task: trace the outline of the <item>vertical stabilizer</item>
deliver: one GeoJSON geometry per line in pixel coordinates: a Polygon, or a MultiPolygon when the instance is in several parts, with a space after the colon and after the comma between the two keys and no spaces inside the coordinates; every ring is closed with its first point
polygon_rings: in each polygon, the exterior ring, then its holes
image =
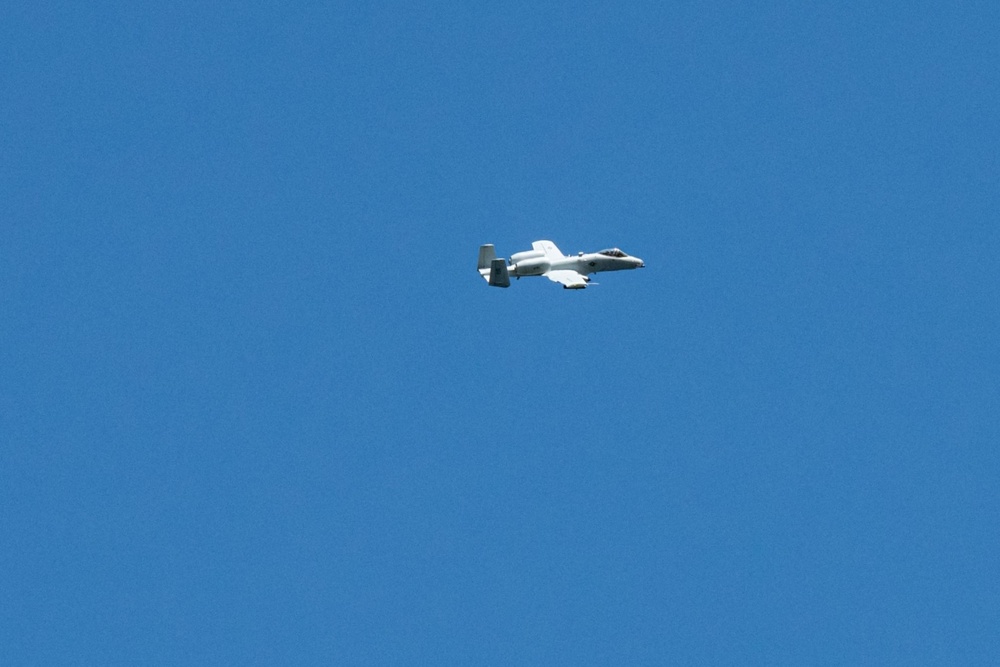
{"type": "Polygon", "coordinates": [[[497,286],[506,288],[510,286],[510,282],[508,270],[505,259],[493,259],[490,265],[489,284],[492,286],[497,286]]]}
{"type": "Polygon", "coordinates": [[[480,245],[479,251],[478,268],[481,272],[484,269],[489,269],[493,260],[497,258],[493,244],[480,245]]]}

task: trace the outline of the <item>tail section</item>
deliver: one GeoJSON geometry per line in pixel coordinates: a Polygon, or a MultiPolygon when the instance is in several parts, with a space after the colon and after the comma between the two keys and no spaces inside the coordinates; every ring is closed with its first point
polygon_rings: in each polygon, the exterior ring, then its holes
{"type": "Polygon", "coordinates": [[[489,284],[492,286],[497,286],[506,288],[510,286],[510,282],[508,270],[505,259],[495,259],[491,262],[489,278],[489,284]]]}
{"type": "Polygon", "coordinates": [[[481,245],[479,251],[478,268],[481,272],[484,269],[489,269],[493,260],[497,258],[494,246],[491,244],[481,245]]]}
{"type": "Polygon", "coordinates": [[[478,271],[491,286],[510,287],[510,280],[507,265],[505,260],[496,256],[495,249],[492,244],[481,245],[479,250],[478,265],[478,271]]]}

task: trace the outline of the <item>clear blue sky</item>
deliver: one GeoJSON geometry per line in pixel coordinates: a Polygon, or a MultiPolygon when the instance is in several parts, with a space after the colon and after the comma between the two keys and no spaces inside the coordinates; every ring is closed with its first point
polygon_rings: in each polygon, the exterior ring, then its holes
{"type": "Polygon", "coordinates": [[[985,2],[725,3],[259,3],[226,9],[210,3],[14,3],[0,24],[0,664],[995,664],[1000,657],[1000,305],[1000,4],[985,2]],[[617,246],[646,260],[644,271],[599,276],[600,286],[573,293],[539,278],[493,290],[474,271],[478,244],[492,242],[506,256],[546,237],[568,252],[617,246]]]}

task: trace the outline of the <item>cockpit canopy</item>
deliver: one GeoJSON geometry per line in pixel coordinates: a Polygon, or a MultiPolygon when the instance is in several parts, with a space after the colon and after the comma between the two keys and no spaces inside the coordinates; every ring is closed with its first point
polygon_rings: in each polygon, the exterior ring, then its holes
{"type": "Polygon", "coordinates": [[[618,248],[613,248],[611,249],[606,249],[599,252],[599,254],[607,256],[621,258],[629,256],[618,248]]]}

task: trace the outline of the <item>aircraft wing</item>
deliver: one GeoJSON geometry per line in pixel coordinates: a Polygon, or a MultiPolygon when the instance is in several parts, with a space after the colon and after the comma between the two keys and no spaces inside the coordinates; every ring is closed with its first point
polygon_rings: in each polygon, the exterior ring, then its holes
{"type": "Polygon", "coordinates": [[[584,289],[587,285],[587,281],[585,277],[576,271],[569,269],[562,269],[560,270],[553,270],[549,271],[544,274],[550,281],[561,283],[566,289],[584,289]]]}
{"type": "Polygon", "coordinates": [[[565,258],[561,251],[557,248],[553,242],[546,240],[540,240],[532,243],[533,250],[543,252],[547,258],[551,261],[562,259],[565,258]]]}

